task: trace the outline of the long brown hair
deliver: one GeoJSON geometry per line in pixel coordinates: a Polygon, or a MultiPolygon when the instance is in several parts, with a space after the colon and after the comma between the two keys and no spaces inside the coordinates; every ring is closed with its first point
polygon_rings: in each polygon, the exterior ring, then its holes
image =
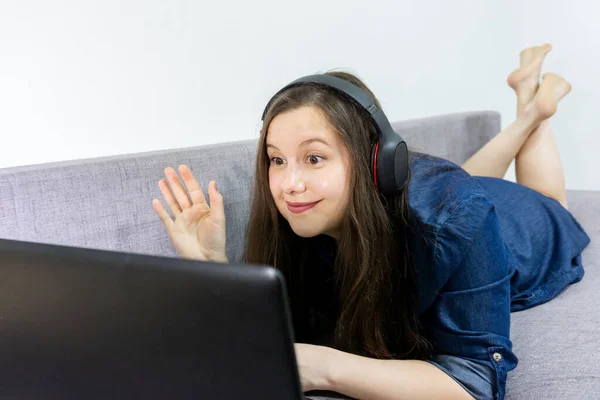
{"type": "MultiPolygon", "coordinates": [[[[319,84],[308,84],[286,90],[275,99],[266,113],[258,142],[251,213],[246,238],[244,258],[246,262],[270,265],[279,269],[286,279],[291,306],[296,340],[301,341],[310,336],[306,310],[303,268],[308,259],[308,239],[297,236],[277,209],[269,189],[269,160],[266,149],[266,141],[269,124],[276,115],[306,106],[316,107],[324,115],[332,129],[339,134],[349,152],[351,159],[350,199],[342,224],[338,241],[334,270],[339,297],[340,310],[334,333],[335,347],[343,351],[378,358],[424,358],[430,354],[431,346],[422,333],[416,310],[416,278],[409,247],[409,236],[415,228],[409,210],[407,195],[408,182],[400,196],[384,199],[377,191],[371,177],[369,164],[372,144],[377,140],[377,133],[368,113],[362,108],[332,89],[319,84]]],[[[359,78],[347,72],[330,72],[326,74],[350,81],[370,94],[379,108],[379,103],[373,94],[359,78]]]]}

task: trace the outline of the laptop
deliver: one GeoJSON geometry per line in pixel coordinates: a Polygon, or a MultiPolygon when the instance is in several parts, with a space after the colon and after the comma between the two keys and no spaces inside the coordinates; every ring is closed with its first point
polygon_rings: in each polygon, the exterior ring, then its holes
{"type": "Polygon", "coordinates": [[[283,275],[273,267],[227,264],[0,239],[0,398],[60,398],[229,399],[303,399],[294,350],[292,325],[283,275]]]}

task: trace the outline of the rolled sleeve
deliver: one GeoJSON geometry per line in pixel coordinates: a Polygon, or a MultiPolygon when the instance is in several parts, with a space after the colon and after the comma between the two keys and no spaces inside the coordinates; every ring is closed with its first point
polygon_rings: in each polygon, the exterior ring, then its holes
{"type": "Polygon", "coordinates": [[[509,265],[509,260],[495,207],[489,198],[480,195],[462,204],[445,222],[439,233],[436,245],[435,262],[438,268],[453,271],[438,294],[431,310],[428,328],[437,355],[430,362],[451,376],[477,399],[483,398],[504,399],[507,372],[515,368],[518,361],[512,350],[512,343],[509,338],[510,330],[510,281],[514,266],[509,265]]]}
{"type": "Polygon", "coordinates": [[[455,356],[443,355],[437,355],[427,361],[440,369],[454,379],[458,383],[472,396],[476,399],[494,399],[494,383],[495,379],[494,372],[489,366],[484,363],[478,362],[455,356]]]}

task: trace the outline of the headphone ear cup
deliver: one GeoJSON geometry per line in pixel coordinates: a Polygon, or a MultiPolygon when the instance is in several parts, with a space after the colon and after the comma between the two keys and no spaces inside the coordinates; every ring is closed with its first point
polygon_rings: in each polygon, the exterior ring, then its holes
{"type": "Polygon", "coordinates": [[[379,190],[377,172],[377,158],[379,147],[379,141],[378,141],[372,145],[371,153],[371,157],[370,164],[371,174],[376,190],[380,191],[379,190]]]}

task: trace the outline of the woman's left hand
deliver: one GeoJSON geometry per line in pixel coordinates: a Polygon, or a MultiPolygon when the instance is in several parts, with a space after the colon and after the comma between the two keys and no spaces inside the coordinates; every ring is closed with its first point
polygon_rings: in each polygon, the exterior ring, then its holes
{"type": "Polygon", "coordinates": [[[331,381],[332,371],[335,367],[339,351],[329,347],[312,345],[308,344],[296,343],[295,346],[296,357],[302,386],[304,392],[315,390],[331,390],[331,381]]]}

